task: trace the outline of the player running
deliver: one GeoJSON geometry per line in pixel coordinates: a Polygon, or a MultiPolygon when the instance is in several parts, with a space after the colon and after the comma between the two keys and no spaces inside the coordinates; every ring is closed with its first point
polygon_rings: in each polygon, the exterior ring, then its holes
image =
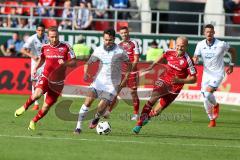
{"type": "MultiPolygon", "coordinates": [[[[130,62],[132,63],[132,67],[131,72],[125,86],[122,87],[127,87],[131,90],[130,91],[132,97],[134,112],[133,110],[133,115],[131,118],[131,120],[136,120],[138,119],[139,109],[139,98],[137,92],[137,88],[139,83],[139,79],[137,71],[137,63],[139,62],[139,58],[140,52],[138,43],[134,40],[130,39],[130,37],[128,27],[125,26],[120,28],[120,35],[122,39],[122,41],[118,44],[127,52],[130,62]]],[[[117,96],[110,106],[109,112],[111,112],[113,108],[116,104],[117,96]]],[[[110,113],[106,112],[104,115],[107,117],[110,113]]],[[[120,90],[119,91],[120,93],[120,90]]]]}
{"type": "Polygon", "coordinates": [[[29,107],[32,104],[44,94],[46,93],[46,97],[43,104],[42,109],[40,109],[34,118],[30,122],[28,129],[31,130],[35,130],[37,122],[47,114],[50,108],[57,100],[62,90],[64,85],[65,71],[67,66],[76,66],[75,55],[71,48],[68,44],[59,41],[59,33],[56,27],[49,27],[48,30],[48,38],[50,43],[42,46],[41,50],[41,54],[38,60],[34,69],[33,70],[33,74],[35,75],[38,69],[45,63],[44,69],[41,75],[36,84],[36,88],[34,92],[28,99],[25,104],[15,111],[15,117],[18,117],[24,113],[29,107]]]}
{"type": "Polygon", "coordinates": [[[161,63],[165,60],[168,61],[166,65],[162,65],[162,73],[156,82],[155,82],[151,97],[148,101],[144,106],[142,110],[141,115],[136,125],[133,129],[133,132],[137,134],[139,133],[143,125],[145,125],[151,117],[159,115],[159,113],[169,106],[175,99],[177,97],[183,86],[185,84],[195,83],[197,78],[196,77],[196,70],[192,60],[186,52],[188,44],[188,39],[185,37],[178,37],[176,40],[176,50],[169,50],[161,57],[155,62],[147,69],[143,71],[139,74],[143,74],[151,70],[155,66],[159,63],[161,63]],[[153,107],[160,98],[160,102],[154,109],[153,107]]]}
{"type": "MultiPolygon", "coordinates": [[[[37,81],[43,70],[44,66],[43,64],[40,68],[39,68],[34,76],[33,75],[33,70],[35,66],[37,61],[39,58],[41,53],[41,49],[43,44],[47,44],[48,42],[47,34],[43,32],[45,32],[45,26],[42,24],[38,24],[36,28],[36,34],[33,35],[29,37],[25,44],[24,44],[22,49],[21,52],[29,57],[31,57],[31,72],[32,90],[32,94],[33,94],[35,89],[34,87],[37,81]]],[[[34,103],[35,104],[32,109],[34,110],[38,110],[39,108],[39,104],[37,99],[34,103]]]]}
{"type": "Polygon", "coordinates": [[[127,72],[125,78],[121,81],[122,76],[121,75],[122,72],[121,67],[123,63],[127,63],[127,71],[131,70],[131,64],[128,57],[126,52],[118,45],[114,43],[115,39],[115,32],[114,29],[104,30],[103,37],[104,44],[96,48],[91,56],[84,69],[85,79],[91,78],[88,70],[90,65],[95,62],[99,62],[100,64],[99,70],[97,75],[93,82],[90,86],[90,89],[84,103],[80,108],[78,120],[74,134],[80,134],[82,130],[82,123],[86,116],[88,112],[91,105],[96,98],[100,99],[98,106],[97,111],[94,117],[89,126],[90,130],[96,127],[101,117],[106,110],[109,105],[117,95],[119,88],[122,88],[125,84],[129,74],[129,72],[127,72]]]}
{"type": "Polygon", "coordinates": [[[230,53],[232,58],[232,62],[229,63],[229,67],[225,70],[227,74],[231,74],[233,71],[234,62],[236,62],[236,52],[235,48],[231,48],[228,43],[219,40],[215,38],[214,39],[215,30],[214,32],[214,27],[212,24],[208,24],[204,27],[204,31],[205,39],[199,42],[196,47],[193,59],[196,64],[201,56],[203,63],[204,69],[202,78],[201,91],[203,95],[204,99],[204,107],[208,116],[210,120],[208,127],[215,127],[216,125],[216,118],[218,118],[219,112],[219,103],[217,103],[214,95],[213,94],[217,89],[225,76],[224,63],[224,58],[225,52],[229,52],[230,53]]]}

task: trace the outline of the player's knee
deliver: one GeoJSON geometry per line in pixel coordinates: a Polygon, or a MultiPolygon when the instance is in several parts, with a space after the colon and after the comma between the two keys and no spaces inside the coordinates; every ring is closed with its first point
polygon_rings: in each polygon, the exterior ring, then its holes
{"type": "Polygon", "coordinates": [[[205,91],[206,92],[202,92],[205,99],[210,99],[210,97],[211,97],[213,93],[205,91]]]}
{"type": "Polygon", "coordinates": [[[33,97],[31,98],[36,100],[40,98],[42,94],[37,92],[38,93],[35,93],[31,96],[33,97]]]}

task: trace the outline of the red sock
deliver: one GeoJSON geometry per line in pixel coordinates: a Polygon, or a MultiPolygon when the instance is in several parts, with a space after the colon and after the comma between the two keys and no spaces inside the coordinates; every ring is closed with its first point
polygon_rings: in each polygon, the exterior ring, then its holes
{"type": "Polygon", "coordinates": [[[155,104],[153,104],[148,101],[144,106],[142,110],[141,115],[137,123],[138,126],[142,126],[143,121],[148,118],[150,117],[148,116],[152,108],[152,106],[155,104]]]}
{"type": "Polygon", "coordinates": [[[139,104],[140,102],[138,97],[134,98],[133,100],[134,114],[138,114],[139,112],[139,104]]]}
{"type": "Polygon", "coordinates": [[[42,110],[39,110],[37,114],[32,120],[35,122],[39,121],[39,120],[47,114],[47,111],[43,112],[42,110]]]}
{"type": "Polygon", "coordinates": [[[27,100],[24,105],[25,110],[27,110],[31,104],[33,104],[35,101],[35,99],[32,99],[32,94],[27,100]]]}

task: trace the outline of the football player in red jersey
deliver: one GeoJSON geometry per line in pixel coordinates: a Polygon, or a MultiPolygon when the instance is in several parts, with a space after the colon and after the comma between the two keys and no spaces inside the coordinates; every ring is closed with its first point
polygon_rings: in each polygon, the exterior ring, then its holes
{"type": "Polygon", "coordinates": [[[32,104],[44,94],[46,93],[46,97],[43,104],[42,108],[38,112],[35,117],[31,120],[28,129],[31,130],[35,130],[37,122],[46,115],[50,108],[57,100],[63,88],[64,84],[65,73],[66,67],[76,66],[75,55],[71,48],[68,44],[59,41],[59,33],[56,27],[49,27],[48,30],[48,38],[50,43],[43,45],[41,50],[41,54],[38,60],[34,69],[33,74],[35,74],[38,68],[42,66],[45,63],[44,69],[36,85],[36,89],[34,93],[28,98],[24,105],[15,111],[15,117],[22,115],[29,107],[32,104]]]}
{"type": "MultiPolygon", "coordinates": [[[[137,41],[130,39],[130,37],[128,27],[124,26],[122,28],[121,26],[119,33],[121,37],[122,41],[119,44],[127,53],[131,63],[132,63],[132,67],[131,72],[125,86],[123,87],[127,87],[131,90],[130,91],[132,98],[133,104],[133,108],[134,110],[133,115],[131,118],[131,120],[136,120],[138,119],[139,109],[139,98],[137,93],[137,89],[139,81],[138,73],[136,72],[137,70],[137,64],[139,61],[139,57],[140,53],[139,46],[137,42],[137,41]]],[[[111,112],[113,108],[116,104],[115,105],[117,98],[111,105],[109,111],[111,112]]],[[[109,114],[110,113],[106,112],[105,115],[109,114]]],[[[120,93],[120,90],[119,91],[120,93]]]]}
{"type": "Polygon", "coordinates": [[[133,132],[137,134],[139,133],[143,125],[147,124],[148,120],[152,117],[157,115],[173,102],[178,95],[182,88],[184,84],[188,84],[195,83],[197,79],[196,74],[196,69],[192,60],[186,52],[188,44],[188,39],[185,37],[178,37],[176,40],[176,50],[169,50],[161,57],[155,62],[147,69],[142,71],[141,75],[151,70],[155,66],[159,63],[161,63],[165,60],[168,63],[165,65],[161,64],[163,69],[162,74],[158,78],[154,85],[154,88],[151,97],[148,101],[144,106],[142,110],[141,115],[136,125],[133,129],[133,132]],[[160,100],[159,104],[154,108],[153,107],[158,100],[160,100]]]}

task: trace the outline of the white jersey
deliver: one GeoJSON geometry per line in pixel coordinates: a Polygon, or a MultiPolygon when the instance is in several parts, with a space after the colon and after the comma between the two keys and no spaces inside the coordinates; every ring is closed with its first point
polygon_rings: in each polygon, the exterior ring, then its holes
{"type": "Polygon", "coordinates": [[[204,69],[204,73],[217,76],[222,77],[225,75],[224,66],[224,53],[228,51],[230,47],[229,44],[223,41],[217,40],[219,39],[214,39],[214,41],[212,45],[211,46],[207,44],[206,39],[202,40],[203,41],[198,42],[197,46],[195,50],[194,56],[201,56],[203,60],[204,69]]]}
{"type": "Polygon", "coordinates": [[[121,81],[122,65],[123,62],[129,62],[129,59],[127,54],[119,45],[115,45],[114,49],[107,51],[105,50],[103,45],[100,46],[96,48],[91,56],[90,61],[97,62],[95,61],[100,61],[100,65],[99,70],[97,74],[97,76],[92,85],[93,87],[97,86],[97,90],[98,89],[109,92],[113,94],[116,94],[115,87],[119,85],[121,81]]]}
{"type": "MultiPolygon", "coordinates": [[[[41,49],[43,44],[47,44],[48,42],[47,34],[43,34],[45,35],[43,37],[41,41],[37,36],[37,34],[35,34],[31,36],[27,39],[27,41],[23,46],[23,48],[29,49],[32,53],[34,55],[39,57],[41,53],[41,49]]],[[[33,77],[30,79],[35,80],[36,80],[38,76],[40,76],[43,69],[44,65],[42,67],[38,69],[36,77],[33,77]]],[[[32,72],[34,67],[36,63],[36,61],[32,59],[31,60],[31,72],[32,72]]]]}
{"type": "Polygon", "coordinates": [[[27,41],[23,46],[23,48],[26,48],[31,50],[32,54],[34,54],[36,56],[40,56],[41,52],[42,43],[43,44],[47,44],[48,42],[47,34],[43,34],[45,35],[43,37],[41,41],[37,36],[37,34],[35,34],[31,36],[27,39],[27,41]]]}

